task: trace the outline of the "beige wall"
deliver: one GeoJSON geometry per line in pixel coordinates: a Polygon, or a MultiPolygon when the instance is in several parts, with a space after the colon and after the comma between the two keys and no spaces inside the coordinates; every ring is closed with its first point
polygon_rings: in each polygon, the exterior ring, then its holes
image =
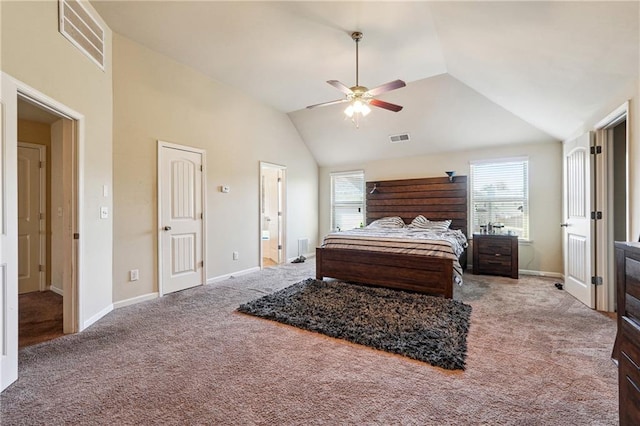
{"type": "Polygon", "coordinates": [[[545,272],[562,273],[562,245],[560,228],[562,209],[561,197],[562,191],[562,148],[560,143],[540,143],[542,144],[523,145],[468,151],[457,151],[436,155],[379,161],[332,168],[324,167],[320,169],[320,224],[319,229],[320,237],[330,231],[330,172],[346,170],[364,169],[366,181],[445,176],[445,170],[455,170],[457,175],[469,175],[469,161],[519,156],[529,157],[530,201],[530,243],[521,243],[519,249],[519,269],[545,272]]]}
{"type": "MultiPolygon", "coordinates": [[[[80,194],[82,200],[80,233],[82,268],[80,272],[82,283],[80,291],[80,326],[110,308],[112,299],[112,221],[99,219],[99,206],[111,206],[111,198],[102,196],[102,185],[111,185],[112,169],[112,109],[111,48],[111,32],[105,24],[106,56],[106,70],[101,70],[58,32],[58,5],[57,1],[31,2],[3,2],[1,16],[2,71],[83,115],[85,125],[83,130],[84,142],[80,152],[82,190],[80,194]]],[[[94,17],[99,20],[98,14],[94,12],[94,17]]],[[[87,9],[94,11],[88,3],[87,9]]]]}
{"type": "Polygon", "coordinates": [[[46,204],[45,209],[46,219],[46,237],[45,282],[47,286],[52,285],[52,277],[51,273],[52,262],[51,253],[52,231],[51,200],[52,200],[51,185],[51,149],[52,145],[51,140],[51,126],[48,124],[18,119],[18,141],[42,145],[46,147],[46,204]]]}
{"type": "Polygon", "coordinates": [[[215,82],[203,75],[121,36],[115,34],[114,39],[114,214],[114,301],[120,301],[158,291],[157,260],[157,139],[205,149],[207,157],[207,225],[208,229],[207,276],[212,278],[256,267],[259,263],[259,161],[287,166],[287,257],[297,256],[297,238],[308,237],[312,248],[316,244],[317,226],[317,165],[287,116],[255,101],[238,91],[215,82]],[[130,269],[140,269],[140,281],[128,282],[130,269]],[[230,185],[230,193],[220,193],[219,185],[230,185]],[[232,260],[232,251],[239,251],[239,261],[232,260]]]}

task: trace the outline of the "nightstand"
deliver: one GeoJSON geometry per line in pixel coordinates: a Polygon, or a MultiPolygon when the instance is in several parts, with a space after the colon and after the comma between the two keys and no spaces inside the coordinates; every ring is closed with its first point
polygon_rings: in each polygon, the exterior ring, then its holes
{"type": "Polygon", "coordinates": [[[477,274],[500,275],[518,279],[518,237],[514,235],[482,234],[473,234],[473,273],[477,274]]]}

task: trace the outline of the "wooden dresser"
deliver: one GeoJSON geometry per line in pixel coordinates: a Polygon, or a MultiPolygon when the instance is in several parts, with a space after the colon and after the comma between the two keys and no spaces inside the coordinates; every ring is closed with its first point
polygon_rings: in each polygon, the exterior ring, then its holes
{"type": "Polygon", "coordinates": [[[473,234],[473,273],[477,274],[500,275],[518,279],[518,237],[513,235],[479,234],[473,234]]]}
{"type": "Polygon", "coordinates": [[[618,359],[619,379],[619,405],[620,425],[640,425],[640,243],[631,243],[615,242],[616,258],[616,270],[617,313],[618,329],[613,354],[614,358],[618,359]]]}

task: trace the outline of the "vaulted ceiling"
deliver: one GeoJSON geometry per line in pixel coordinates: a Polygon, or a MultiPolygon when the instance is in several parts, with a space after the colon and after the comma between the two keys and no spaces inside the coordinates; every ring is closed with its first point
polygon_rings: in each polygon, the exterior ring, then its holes
{"type": "Polygon", "coordinates": [[[639,2],[309,2],[91,1],[112,30],[206,74],[213,79],[243,91],[258,100],[288,114],[320,165],[332,165],[498,145],[555,141],[567,138],[604,106],[624,97],[639,81],[639,2]],[[309,110],[305,106],[341,98],[342,94],[325,82],[334,78],[349,86],[355,85],[355,47],[350,35],[353,30],[365,33],[360,47],[360,83],[370,88],[398,78],[407,81],[407,87],[379,96],[384,100],[405,106],[399,114],[376,108],[362,122],[359,129],[343,117],[344,104],[309,110]],[[388,135],[408,132],[411,136],[410,143],[389,144],[388,135]]]}

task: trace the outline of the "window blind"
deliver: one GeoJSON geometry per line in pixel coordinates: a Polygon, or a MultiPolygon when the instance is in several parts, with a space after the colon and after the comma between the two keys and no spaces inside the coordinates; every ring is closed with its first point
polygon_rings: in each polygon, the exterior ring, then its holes
{"type": "Polygon", "coordinates": [[[364,172],[360,171],[331,173],[331,227],[333,231],[352,229],[360,226],[364,221],[364,172]]]}
{"type": "Polygon", "coordinates": [[[472,162],[470,167],[471,193],[471,222],[474,232],[481,232],[481,226],[491,224],[503,225],[501,232],[506,233],[510,232],[522,239],[529,239],[529,202],[528,179],[528,158],[523,158],[512,159],[472,162]]]}

